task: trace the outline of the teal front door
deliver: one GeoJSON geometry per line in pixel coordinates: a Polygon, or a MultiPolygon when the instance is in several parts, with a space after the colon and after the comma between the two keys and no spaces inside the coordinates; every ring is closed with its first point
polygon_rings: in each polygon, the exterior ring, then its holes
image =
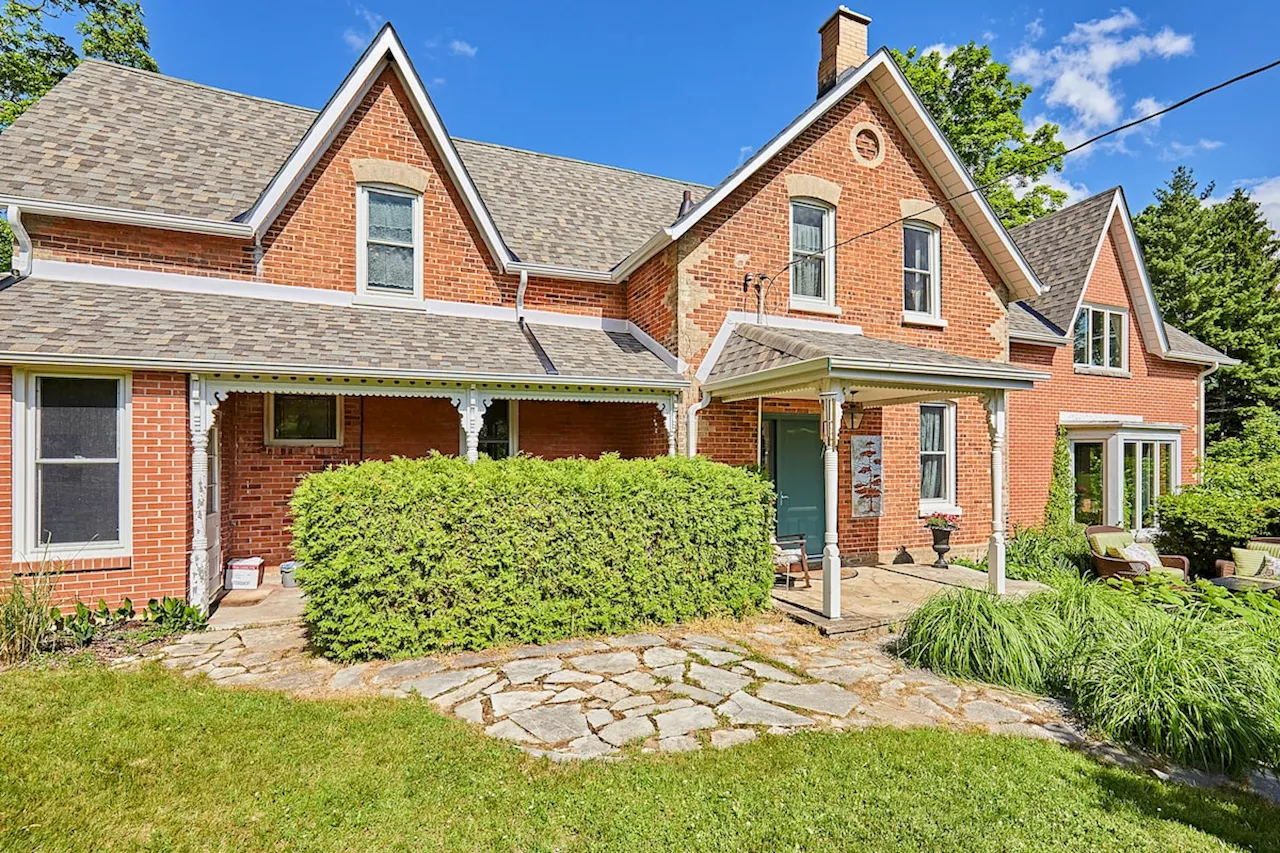
{"type": "Polygon", "coordinates": [[[822,553],[825,524],[825,500],[822,467],[823,447],[820,434],[820,424],[818,416],[783,416],[765,419],[766,440],[771,450],[768,467],[778,495],[777,535],[805,534],[808,554],[815,557],[822,553]]]}

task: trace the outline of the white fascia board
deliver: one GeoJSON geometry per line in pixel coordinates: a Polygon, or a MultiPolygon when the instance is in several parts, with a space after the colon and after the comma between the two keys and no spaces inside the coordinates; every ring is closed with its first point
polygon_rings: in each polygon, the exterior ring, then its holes
{"type": "Polygon", "coordinates": [[[1162,317],[1145,262],[1142,250],[1137,240],[1132,221],[1122,189],[1117,189],[1114,208],[1125,233],[1128,246],[1138,272],[1141,286],[1141,296],[1149,312],[1159,346],[1159,351],[1152,353],[1164,356],[1169,354],[1170,348],[1162,317]]]}
{"type": "Polygon", "coordinates": [[[1053,346],[1066,346],[1068,342],[1067,338],[1047,334],[1043,336],[1011,331],[1009,334],[1010,341],[1027,344],[1053,346]]]}
{"type": "MultiPolygon", "coordinates": [[[[908,103],[935,139],[947,165],[970,193],[966,198],[973,198],[999,240],[1000,248],[1007,252],[1021,274],[1023,283],[1009,282],[1018,298],[1029,298],[1042,292],[1038,279],[1015,245],[949,144],[913,91],[887,49],[881,48],[844,80],[817,101],[780,134],[696,205],[686,216],[664,230],[667,239],[636,253],[619,268],[637,266],[649,257],[656,248],[683,236],[706,215],[827,112],[876,71],[883,70],[903,93],[908,103]]],[[[912,145],[933,172],[935,166],[913,139],[912,145]]],[[[971,230],[987,252],[991,250],[975,229],[971,230]]],[[[887,105],[887,100],[881,95],[880,100],[887,105]]]]}
{"type": "Polygon", "coordinates": [[[922,363],[882,361],[834,357],[830,360],[833,378],[845,374],[870,374],[886,377],[878,381],[894,381],[905,376],[922,377],[928,380],[927,384],[964,385],[971,382],[979,382],[983,388],[1031,388],[1034,382],[1051,378],[1049,373],[1012,367],[1001,367],[999,363],[993,363],[989,366],[966,366],[952,365],[944,366],[922,363]]]}
{"type": "Polygon", "coordinates": [[[687,380],[635,379],[564,375],[494,374],[359,367],[324,367],[315,365],[243,363],[144,357],[83,355],[31,352],[0,352],[0,363],[20,366],[49,365],[122,368],[191,373],[246,374],[274,377],[298,377],[412,380],[427,382],[444,382],[465,385],[475,384],[560,385],[679,391],[689,387],[687,380]]]}
{"type": "Polygon", "coordinates": [[[506,266],[507,273],[515,273],[526,272],[531,277],[538,278],[561,279],[583,282],[600,283],[617,283],[621,280],[609,271],[596,271],[517,261],[513,261],[506,266]]]}
{"type": "Polygon", "coordinates": [[[252,238],[252,229],[244,223],[179,216],[151,212],[102,207],[62,201],[33,199],[13,196],[0,197],[0,206],[16,205],[26,214],[31,214],[121,224],[133,226],[248,239],[252,238]]]}
{"type": "Polygon", "coordinates": [[[317,162],[346,124],[377,78],[388,65],[393,66],[443,160],[450,177],[459,192],[493,256],[504,269],[514,261],[457,152],[417,73],[395,31],[388,22],[382,28],[245,218],[256,234],[262,234],[285,207],[317,162]]]}

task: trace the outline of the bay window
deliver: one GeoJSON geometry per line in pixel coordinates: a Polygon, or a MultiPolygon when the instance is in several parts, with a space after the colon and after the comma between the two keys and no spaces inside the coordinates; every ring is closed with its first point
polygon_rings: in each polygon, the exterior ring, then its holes
{"type": "Polygon", "coordinates": [[[1087,525],[1111,525],[1134,531],[1151,531],[1158,527],[1157,503],[1160,497],[1176,491],[1180,482],[1181,439],[1176,425],[1144,425],[1136,423],[1117,428],[1103,429],[1090,426],[1072,429],[1070,445],[1074,486],[1074,514],[1076,522],[1087,525]]]}

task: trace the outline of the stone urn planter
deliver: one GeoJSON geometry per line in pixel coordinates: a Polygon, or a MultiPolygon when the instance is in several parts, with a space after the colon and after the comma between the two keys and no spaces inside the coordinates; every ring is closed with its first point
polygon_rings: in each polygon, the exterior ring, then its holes
{"type": "Polygon", "coordinates": [[[931,531],[933,540],[932,548],[937,555],[937,559],[931,566],[938,568],[949,568],[946,558],[946,554],[951,550],[950,540],[952,532],[958,527],[959,520],[957,516],[940,513],[935,513],[925,518],[925,527],[931,531]]]}

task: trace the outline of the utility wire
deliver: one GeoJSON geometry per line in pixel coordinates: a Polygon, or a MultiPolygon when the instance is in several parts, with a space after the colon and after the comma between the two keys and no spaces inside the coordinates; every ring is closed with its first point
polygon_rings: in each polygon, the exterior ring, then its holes
{"type": "MultiPolygon", "coordinates": [[[[1065,157],[1106,138],[1160,117],[1217,91],[1280,66],[1280,60],[1276,60],[1202,90],[1164,108],[1106,131],[1083,141],[1057,154],[1045,157],[1032,163],[999,176],[986,183],[949,197],[909,216],[904,216],[835,243],[821,250],[821,254],[865,238],[892,227],[917,218],[922,213],[938,209],[968,195],[991,188],[1021,173],[1065,157]]],[[[771,285],[760,297],[765,300],[774,278],[794,265],[799,259],[793,259],[771,275],[757,274],[771,285]]]]}

